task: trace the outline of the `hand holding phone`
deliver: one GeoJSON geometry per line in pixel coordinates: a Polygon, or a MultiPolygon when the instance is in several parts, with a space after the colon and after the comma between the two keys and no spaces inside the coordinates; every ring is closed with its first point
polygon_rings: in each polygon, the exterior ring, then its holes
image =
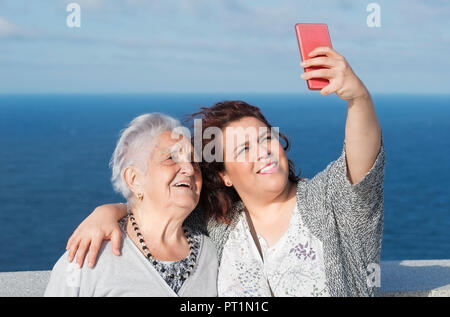
{"type": "MultiPolygon", "coordinates": [[[[318,24],[300,23],[295,25],[296,33],[300,50],[302,61],[304,61],[311,58],[307,55],[317,47],[322,46],[327,46],[332,48],[331,44],[331,40],[329,35],[328,28],[326,24],[318,24]]],[[[329,84],[329,80],[322,78],[313,78],[307,80],[307,85],[310,90],[320,90],[329,84]]],[[[320,66],[313,66],[305,68],[305,72],[323,68],[325,68],[320,66]]]]}

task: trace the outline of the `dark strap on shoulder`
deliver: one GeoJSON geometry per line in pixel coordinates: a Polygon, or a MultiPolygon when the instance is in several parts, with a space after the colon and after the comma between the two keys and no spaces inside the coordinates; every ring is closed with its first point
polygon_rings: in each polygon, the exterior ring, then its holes
{"type": "MultiPolygon", "coordinates": [[[[252,221],[249,213],[246,209],[245,211],[246,217],[250,232],[254,242],[257,248],[261,258],[264,264],[264,259],[262,249],[258,238],[252,221]]],[[[269,282],[268,279],[266,280],[272,297],[274,297],[274,294],[272,290],[269,282]]]]}

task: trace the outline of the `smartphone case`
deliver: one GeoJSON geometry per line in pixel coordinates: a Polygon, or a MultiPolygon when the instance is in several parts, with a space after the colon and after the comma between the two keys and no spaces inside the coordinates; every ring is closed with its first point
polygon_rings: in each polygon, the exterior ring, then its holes
{"type": "MultiPolygon", "coordinates": [[[[308,55],[311,51],[317,47],[322,46],[327,46],[332,48],[331,41],[329,34],[328,28],[326,24],[320,24],[300,23],[295,25],[296,33],[302,61],[309,59],[308,55]]],[[[329,84],[329,81],[326,79],[318,78],[308,79],[307,82],[308,88],[311,90],[320,90],[329,84]]],[[[305,68],[305,72],[323,68],[325,67],[314,66],[305,68]]]]}

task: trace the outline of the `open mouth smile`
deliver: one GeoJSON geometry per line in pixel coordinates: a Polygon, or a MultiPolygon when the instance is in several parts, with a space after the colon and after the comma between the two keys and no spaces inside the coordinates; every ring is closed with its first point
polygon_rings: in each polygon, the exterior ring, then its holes
{"type": "Polygon", "coordinates": [[[177,188],[184,188],[188,189],[193,190],[193,186],[191,182],[187,180],[182,180],[184,181],[180,181],[174,184],[173,186],[177,188]]]}
{"type": "Polygon", "coordinates": [[[271,174],[277,171],[278,169],[278,162],[273,162],[271,163],[270,163],[265,166],[258,171],[256,172],[259,174],[263,174],[263,175],[267,174],[271,174]]]}

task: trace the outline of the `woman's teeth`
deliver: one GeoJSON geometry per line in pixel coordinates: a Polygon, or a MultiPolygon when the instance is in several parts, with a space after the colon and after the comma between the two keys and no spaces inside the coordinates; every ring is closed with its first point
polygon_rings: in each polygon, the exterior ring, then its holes
{"type": "Polygon", "coordinates": [[[265,167],[258,172],[259,173],[264,173],[275,167],[278,164],[275,162],[265,167]]]}
{"type": "Polygon", "coordinates": [[[190,188],[191,187],[189,183],[181,182],[176,184],[175,183],[175,187],[186,187],[190,188]]]}

